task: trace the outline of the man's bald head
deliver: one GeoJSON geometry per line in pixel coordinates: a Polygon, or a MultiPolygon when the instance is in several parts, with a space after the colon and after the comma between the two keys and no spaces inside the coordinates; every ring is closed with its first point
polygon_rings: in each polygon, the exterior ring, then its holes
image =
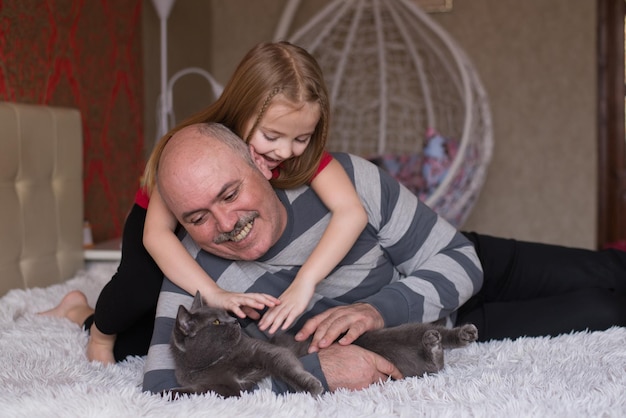
{"type": "Polygon", "coordinates": [[[256,168],[247,146],[240,138],[227,128],[220,124],[211,124],[205,123],[191,125],[181,129],[172,136],[165,147],[161,156],[157,172],[157,183],[159,175],[167,175],[169,170],[181,168],[181,161],[185,164],[192,164],[200,159],[204,165],[210,163],[215,155],[222,155],[220,151],[226,147],[233,152],[232,158],[240,157],[249,166],[256,168]]]}
{"type": "Polygon", "coordinates": [[[186,127],[175,133],[164,148],[157,170],[157,183],[161,197],[177,219],[200,246],[207,251],[224,258],[253,260],[264,254],[278,239],[286,224],[285,210],[265,177],[253,162],[246,144],[231,131],[219,124],[197,124],[186,127]]]}

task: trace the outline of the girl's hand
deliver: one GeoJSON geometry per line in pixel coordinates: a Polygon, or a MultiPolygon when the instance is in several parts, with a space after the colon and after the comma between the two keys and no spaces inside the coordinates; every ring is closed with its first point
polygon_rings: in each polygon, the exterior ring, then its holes
{"type": "Polygon", "coordinates": [[[269,328],[269,333],[273,335],[279,328],[283,330],[288,329],[297,318],[307,307],[314,293],[315,284],[302,282],[293,282],[279,298],[280,304],[269,309],[264,315],[259,324],[259,328],[262,332],[269,328]]]}
{"type": "Polygon", "coordinates": [[[207,296],[203,296],[207,304],[212,307],[224,309],[231,312],[240,318],[250,317],[251,319],[256,320],[260,318],[260,314],[256,310],[261,310],[266,307],[271,308],[281,303],[280,300],[270,295],[261,293],[237,293],[220,290],[216,292],[212,292],[207,296]]]}

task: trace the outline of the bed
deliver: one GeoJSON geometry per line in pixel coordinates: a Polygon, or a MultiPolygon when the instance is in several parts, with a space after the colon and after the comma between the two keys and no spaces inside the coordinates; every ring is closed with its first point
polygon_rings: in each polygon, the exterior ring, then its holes
{"type": "Polygon", "coordinates": [[[626,328],[616,328],[594,333],[580,332],[553,338],[525,338],[476,344],[446,352],[446,367],[440,374],[374,385],[361,391],[340,391],[314,398],[306,394],[275,395],[265,390],[245,394],[239,399],[223,399],[211,393],[173,401],[141,391],[145,357],[132,357],[112,366],[90,363],[85,356],[86,332],[68,320],[41,316],[36,313],[54,307],[69,290],[83,290],[93,306],[101,289],[115,271],[117,262],[106,261],[82,263],[82,208],[80,116],[76,110],[0,103],[0,119],[4,129],[0,149],[2,228],[0,238],[1,257],[0,338],[0,415],[10,417],[48,416],[53,417],[143,416],[148,417],[173,416],[302,417],[322,416],[379,417],[416,416],[454,417],[463,416],[499,417],[504,416],[593,416],[616,417],[626,416],[626,328]]]}

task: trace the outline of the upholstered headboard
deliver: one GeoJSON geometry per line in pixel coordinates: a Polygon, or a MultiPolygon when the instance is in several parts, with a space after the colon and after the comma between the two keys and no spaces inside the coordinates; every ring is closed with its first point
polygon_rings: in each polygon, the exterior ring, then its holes
{"type": "Polygon", "coordinates": [[[57,283],[73,276],[83,265],[82,231],[83,217],[82,154],[82,134],[80,114],[74,109],[0,102],[0,296],[14,288],[39,287],[57,283]]]}

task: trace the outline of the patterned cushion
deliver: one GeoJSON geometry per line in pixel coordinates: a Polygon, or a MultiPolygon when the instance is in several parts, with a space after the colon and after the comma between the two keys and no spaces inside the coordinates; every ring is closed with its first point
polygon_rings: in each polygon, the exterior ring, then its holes
{"type": "Polygon", "coordinates": [[[458,149],[458,141],[444,137],[432,129],[428,129],[422,152],[413,154],[385,154],[372,157],[370,161],[382,168],[401,183],[422,200],[426,200],[439,186],[446,176],[449,168],[454,160],[458,149]]]}

